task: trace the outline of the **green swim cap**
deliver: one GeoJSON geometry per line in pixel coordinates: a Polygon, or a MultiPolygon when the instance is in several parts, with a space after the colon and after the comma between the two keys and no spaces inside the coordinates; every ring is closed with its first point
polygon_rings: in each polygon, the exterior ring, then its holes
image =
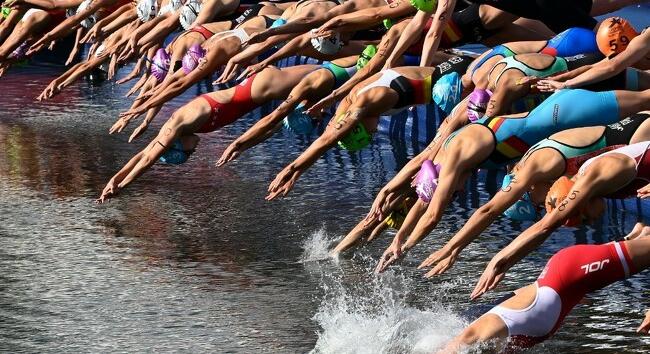
{"type": "Polygon", "coordinates": [[[6,7],[2,7],[1,10],[1,15],[3,18],[7,18],[11,12],[11,8],[6,7]]]}
{"type": "Polygon", "coordinates": [[[434,12],[435,9],[437,4],[437,0],[410,0],[411,5],[420,11],[429,12],[429,13],[434,12]]]}
{"type": "Polygon", "coordinates": [[[366,47],[360,55],[357,61],[356,66],[357,70],[360,70],[367,65],[371,58],[376,54],[378,50],[376,45],[370,45],[366,46],[366,47]]]}
{"type": "Polygon", "coordinates": [[[343,149],[351,151],[358,151],[364,148],[369,145],[372,139],[372,135],[368,133],[366,129],[362,123],[357,123],[357,124],[350,133],[349,133],[338,142],[338,146],[343,149]]]}
{"type": "Polygon", "coordinates": [[[392,19],[388,18],[383,20],[383,24],[386,29],[390,29],[393,25],[394,24],[392,19]]]}

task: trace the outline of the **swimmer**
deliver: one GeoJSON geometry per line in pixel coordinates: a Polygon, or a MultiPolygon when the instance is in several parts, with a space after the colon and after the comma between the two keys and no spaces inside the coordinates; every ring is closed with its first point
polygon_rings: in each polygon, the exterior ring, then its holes
{"type": "Polygon", "coordinates": [[[477,237],[502,214],[514,220],[523,221],[535,221],[540,217],[548,187],[563,174],[575,174],[581,163],[590,157],[614,148],[643,141],[650,140],[650,112],[641,112],[611,125],[603,126],[571,129],[559,132],[531,147],[505,178],[501,189],[485,204],[476,210],[454,237],[439,250],[431,254],[418,268],[431,268],[426,277],[442,274],[454,264],[462,250],[477,237]]]}
{"type": "MultiPolygon", "coordinates": [[[[495,23],[502,25],[513,22],[519,17],[540,20],[554,32],[558,33],[572,27],[579,27],[593,30],[598,23],[592,16],[603,14],[628,5],[639,2],[638,0],[628,0],[612,2],[608,0],[583,1],[573,0],[568,1],[560,0],[526,1],[494,1],[472,0],[471,2],[477,4],[487,4],[492,6],[490,16],[495,23]],[[601,2],[608,6],[596,4],[601,2]]],[[[456,0],[443,1],[439,3],[434,0],[413,0],[412,4],[418,11],[405,31],[405,36],[401,37],[393,54],[397,57],[401,56],[413,42],[414,35],[420,32],[429,17],[433,16],[434,22],[427,34],[423,48],[421,65],[425,66],[429,64],[433,54],[438,48],[442,34],[452,15],[456,0]]],[[[386,67],[392,67],[394,61],[389,60],[386,67]]]]}
{"type": "Polygon", "coordinates": [[[641,189],[650,183],[650,141],[644,141],[619,148],[589,159],[582,165],[576,175],[571,178],[563,177],[557,180],[550,189],[545,202],[547,213],[543,218],[522,233],[491,259],[470,296],[475,299],[488,291],[494,289],[504,277],[507,270],[544,242],[554,230],[563,225],[576,226],[585,221],[593,220],[601,216],[606,207],[603,198],[623,199],[637,197],[641,189]]]}
{"type": "MultiPolygon", "coordinates": [[[[650,90],[640,92],[626,91],[616,91],[594,92],[583,90],[564,90],[554,94],[528,114],[521,114],[483,118],[463,128],[446,139],[441,149],[429,158],[441,169],[437,180],[431,180],[426,183],[430,188],[421,198],[410,211],[402,227],[380,259],[376,270],[381,272],[397,260],[434,229],[440,220],[445,209],[451,203],[454,192],[462,188],[466,180],[476,168],[494,169],[503,167],[519,160],[530,147],[552,134],[566,129],[614,123],[625,117],[650,108],[650,90]],[[579,107],[574,102],[583,102],[579,107]]],[[[374,217],[376,210],[371,210],[370,217],[374,217]]]]}
{"type": "MultiPolygon", "coordinates": [[[[440,353],[453,353],[461,351],[471,345],[496,340],[497,345],[506,346],[511,350],[519,350],[531,347],[551,337],[561,326],[565,318],[585,296],[618,281],[628,278],[650,267],[650,238],[646,235],[637,234],[629,240],[598,245],[576,245],[562,249],[552,256],[534,283],[516,290],[512,296],[475,320],[443,349],[440,353]]],[[[636,332],[647,332],[650,327],[650,311],[636,332]]]]}
{"type": "Polygon", "coordinates": [[[267,200],[286,195],[290,191],[297,180],[319,157],[336,144],[345,149],[353,151],[361,150],[371,143],[372,135],[377,128],[380,115],[393,114],[410,106],[434,103],[448,114],[468,93],[463,88],[458,72],[464,72],[473,58],[467,57],[454,57],[446,61],[447,65],[441,65],[437,67],[403,67],[380,72],[361,83],[341,102],[323,134],[293,162],[283,169],[269,186],[267,200]],[[454,66],[457,71],[450,70],[442,76],[440,67],[448,66],[454,66]]]}
{"type": "Polygon", "coordinates": [[[163,162],[177,165],[186,162],[198,145],[199,138],[195,133],[207,133],[215,131],[235,121],[259,106],[272,100],[285,98],[290,91],[304,76],[317,69],[318,65],[302,65],[289,68],[281,69],[270,67],[257,75],[247,79],[235,87],[202,95],[196,98],[176,111],[172,116],[162,127],[157,137],[143,150],[136,155],[110,180],[97,201],[103,203],[114,196],[152,166],[159,159],[163,162]]]}
{"type": "MultiPolygon", "coordinates": [[[[546,41],[525,41],[506,43],[497,46],[483,53],[470,67],[463,78],[463,82],[474,81],[477,88],[486,89],[487,85],[488,74],[492,67],[501,59],[519,54],[536,53],[548,54],[554,56],[570,57],[580,54],[589,54],[598,52],[598,50],[593,32],[579,28],[571,28],[546,41]]],[[[384,66],[395,47],[397,40],[403,35],[403,31],[409,22],[403,21],[392,26],[378,46],[378,55],[374,56],[367,66],[341,87],[337,89],[307,110],[307,114],[314,115],[319,114],[349,93],[354,86],[377,71],[384,66]]],[[[408,65],[417,65],[421,46],[416,46],[403,56],[408,65]],[[415,53],[418,57],[412,57],[415,53]]],[[[525,88],[521,84],[520,89],[525,88]]],[[[436,56],[435,62],[439,61],[436,56]]]]}
{"type": "Polygon", "coordinates": [[[605,20],[598,31],[599,45],[603,53],[607,58],[585,70],[576,70],[560,77],[539,81],[536,85],[540,90],[551,91],[566,88],[577,88],[608,79],[632,67],[643,70],[650,70],[650,31],[646,30],[637,36],[634,28],[624,19],[616,17],[605,20]]]}

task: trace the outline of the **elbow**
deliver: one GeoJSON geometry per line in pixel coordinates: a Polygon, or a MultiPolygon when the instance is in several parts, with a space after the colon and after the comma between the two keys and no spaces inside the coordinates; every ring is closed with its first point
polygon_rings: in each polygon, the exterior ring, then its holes
{"type": "Polygon", "coordinates": [[[476,212],[476,216],[482,219],[487,219],[491,220],[495,219],[501,214],[492,204],[488,202],[488,203],[479,208],[476,212]]]}

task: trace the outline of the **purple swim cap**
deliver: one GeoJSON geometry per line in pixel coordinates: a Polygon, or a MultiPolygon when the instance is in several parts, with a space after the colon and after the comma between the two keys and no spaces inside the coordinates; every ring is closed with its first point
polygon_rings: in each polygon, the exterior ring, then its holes
{"type": "Polygon", "coordinates": [[[18,60],[23,59],[26,57],[26,53],[29,47],[28,43],[25,41],[16,48],[8,57],[9,58],[16,59],[18,60]]]}
{"type": "Polygon", "coordinates": [[[467,107],[467,112],[468,118],[470,122],[474,122],[483,117],[485,114],[487,106],[492,94],[489,90],[476,89],[469,95],[467,107]]]}
{"type": "Polygon", "coordinates": [[[416,192],[419,198],[426,203],[430,202],[438,184],[438,178],[441,168],[441,164],[435,164],[430,160],[425,160],[415,178],[414,183],[415,181],[416,192]]]}
{"type": "Polygon", "coordinates": [[[188,50],[184,56],[182,60],[182,68],[185,74],[189,74],[192,71],[198,66],[199,60],[205,57],[206,51],[198,44],[193,44],[188,50]]]}
{"type": "Polygon", "coordinates": [[[170,62],[171,58],[169,54],[163,48],[159,48],[153,58],[150,69],[152,74],[159,82],[163,80],[167,74],[170,66],[170,62]]]}

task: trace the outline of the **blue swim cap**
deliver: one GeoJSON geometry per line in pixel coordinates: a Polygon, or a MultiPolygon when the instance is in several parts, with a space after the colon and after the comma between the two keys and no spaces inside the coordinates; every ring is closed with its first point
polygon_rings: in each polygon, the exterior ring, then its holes
{"type": "Polygon", "coordinates": [[[461,100],[463,90],[461,76],[456,72],[452,72],[441,77],[435,84],[432,89],[432,99],[438,106],[441,109],[448,115],[450,114],[453,109],[461,100]]]}
{"type": "Polygon", "coordinates": [[[314,122],[310,116],[304,113],[305,106],[302,102],[298,106],[283,119],[283,124],[284,128],[296,134],[305,135],[311,134],[315,126],[314,122]]]}
{"type": "MultiPolygon", "coordinates": [[[[507,217],[513,220],[520,221],[533,221],[537,220],[537,211],[535,207],[530,198],[529,192],[526,192],[521,199],[516,202],[506,210],[502,213],[507,217]]],[[[501,189],[504,190],[512,183],[513,177],[510,173],[504,176],[501,189]]]]}
{"type": "Polygon", "coordinates": [[[160,163],[178,165],[185,163],[188,159],[191,153],[183,150],[183,146],[180,139],[175,140],[171,147],[159,158],[160,163]]]}
{"type": "Polygon", "coordinates": [[[540,52],[551,55],[563,57],[574,56],[580,54],[587,54],[600,52],[599,51],[596,40],[596,34],[591,30],[583,28],[569,28],[549,40],[547,46],[540,52]]]}
{"type": "Polygon", "coordinates": [[[287,23],[287,20],[282,18],[278,18],[271,24],[270,28],[275,28],[283,25],[287,23]]]}

